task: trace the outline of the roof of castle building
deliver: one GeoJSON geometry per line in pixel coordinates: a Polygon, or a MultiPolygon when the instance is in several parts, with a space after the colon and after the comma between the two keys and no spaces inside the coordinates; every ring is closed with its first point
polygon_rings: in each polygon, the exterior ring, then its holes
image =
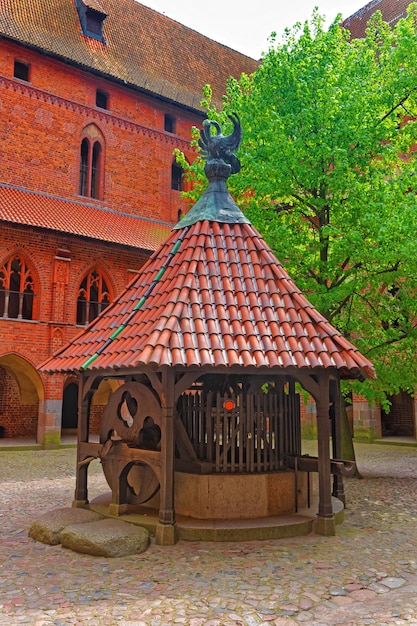
{"type": "Polygon", "coordinates": [[[210,39],[166,16],[133,0],[35,0],[0,0],[0,34],[10,39],[130,86],[195,110],[199,110],[203,86],[208,83],[212,87],[215,100],[219,101],[224,93],[228,76],[239,78],[242,72],[251,73],[257,68],[257,61],[210,39]],[[102,39],[86,35],[82,28],[76,2],[83,3],[84,8],[103,18],[102,39]]]}
{"type": "Polygon", "coordinates": [[[64,199],[42,193],[33,192],[14,186],[0,183],[0,221],[54,231],[125,246],[138,248],[151,252],[158,248],[170,233],[172,226],[166,223],[112,210],[84,202],[64,199]]]}
{"type": "Polygon", "coordinates": [[[350,31],[353,38],[361,38],[365,36],[365,31],[369,20],[376,11],[381,11],[383,20],[391,25],[393,25],[406,15],[407,7],[411,4],[411,0],[373,0],[357,11],[352,15],[344,20],[342,25],[350,31]]]}

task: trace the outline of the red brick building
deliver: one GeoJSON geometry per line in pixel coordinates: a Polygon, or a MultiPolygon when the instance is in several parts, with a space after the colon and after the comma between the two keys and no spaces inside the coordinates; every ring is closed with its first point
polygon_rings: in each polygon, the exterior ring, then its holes
{"type": "Polygon", "coordinates": [[[411,4],[410,0],[372,0],[348,18],[343,21],[343,26],[349,30],[354,38],[361,38],[365,36],[365,31],[369,20],[376,11],[381,11],[383,20],[389,24],[393,25],[406,15],[407,7],[411,4]]]}
{"type": "MultiPolygon", "coordinates": [[[[32,437],[44,444],[60,442],[61,429],[74,429],[77,420],[76,381],[60,375],[49,376],[39,372],[37,366],[80,331],[121,291],[150,255],[166,237],[186,207],[181,199],[182,177],[172,152],[179,147],[192,161],[193,155],[189,147],[192,125],[200,125],[204,115],[199,104],[204,84],[211,84],[216,101],[221,99],[228,76],[254,71],[256,61],[211,40],[133,0],[0,0],[0,134],[2,141],[0,161],[0,435],[8,437],[32,437]]],[[[104,384],[95,395],[98,416],[111,390],[104,384]]]]}

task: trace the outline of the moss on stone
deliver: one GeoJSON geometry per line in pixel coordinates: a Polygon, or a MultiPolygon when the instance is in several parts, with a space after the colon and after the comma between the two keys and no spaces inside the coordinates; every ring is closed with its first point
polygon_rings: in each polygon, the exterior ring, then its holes
{"type": "Polygon", "coordinates": [[[353,440],[357,442],[367,443],[371,443],[378,438],[375,430],[371,428],[359,427],[355,426],[354,431],[354,436],[353,440]]]}
{"type": "Polygon", "coordinates": [[[60,448],[61,436],[60,430],[54,429],[56,430],[50,430],[45,432],[42,444],[43,449],[49,449],[60,448]]]}

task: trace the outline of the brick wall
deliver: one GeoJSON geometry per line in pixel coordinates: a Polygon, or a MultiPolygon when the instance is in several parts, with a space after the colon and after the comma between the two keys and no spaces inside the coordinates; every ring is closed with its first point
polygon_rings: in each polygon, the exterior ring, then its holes
{"type": "Polygon", "coordinates": [[[129,269],[139,270],[148,257],[143,251],[107,245],[99,241],[85,241],[75,237],[64,237],[58,234],[3,224],[1,228],[0,251],[0,267],[11,255],[19,254],[24,257],[33,275],[35,296],[34,317],[33,321],[0,319],[0,329],[2,340],[0,348],[0,355],[9,352],[21,353],[36,365],[50,356],[53,339],[55,350],[59,347],[59,343],[66,343],[79,329],[76,325],[76,304],[80,283],[87,272],[95,265],[101,268],[113,298],[121,292],[132,275],[129,269]],[[67,273],[65,280],[57,281],[54,271],[57,251],[66,248],[68,258],[65,262],[67,273]],[[59,335],[54,335],[55,329],[59,329],[59,335]]]}
{"type": "Polygon", "coordinates": [[[138,214],[144,217],[176,222],[179,208],[186,208],[177,191],[171,190],[171,168],[174,148],[179,147],[193,159],[189,146],[192,125],[201,123],[200,116],[119,86],[28,50],[3,41],[0,50],[0,89],[2,152],[0,164],[0,181],[66,198],[79,199],[79,158],[82,133],[87,126],[93,124],[102,137],[105,161],[103,193],[103,202],[114,209],[138,214]],[[13,78],[13,62],[16,57],[30,65],[30,83],[13,78]],[[104,89],[109,95],[109,110],[95,107],[96,88],[104,89]],[[164,119],[166,112],[176,119],[175,134],[164,131],[164,119]]]}
{"type": "MultiPolygon", "coordinates": [[[[0,182],[68,199],[86,200],[79,195],[80,148],[83,132],[88,127],[101,138],[104,155],[104,171],[101,200],[86,199],[99,206],[176,224],[179,209],[186,209],[178,191],[171,190],[171,170],[174,148],[179,147],[192,160],[189,144],[192,126],[201,122],[200,116],[118,85],[9,42],[2,40],[0,48],[0,134],[2,141],[0,160],[0,182]],[[16,58],[30,66],[29,82],[13,78],[14,62],[16,58]],[[96,107],[96,89],[104,90],[109,95],[107,111],[96,107]],[[165,113],[175,118],[175,134],[164,131],[165,113]]],[[[33,320],[0,319],[0,365],[7,363],[9,369],[24,367],[26,376],[38,394],[41,408],[20,404],[18,384],[8,375],[0,390],[6,410],[1,416],[7,436],[44,436],[48,429],[56,431],[65,380],[63,375],[51,376],[37,372],[38,366],[79,332],[76,322],[76,302],[81,280],[94,265],[102,271],[112,298],[116,297],[146,260],[149,252],[18,225],[0,222],[0,267],[12,256],[20,254],[31,271],[35,288],[33,320]]],[[[92,422],[93,431],[98,431],[102,407],[93,407],[92,422]]]]}
{"type": "MultiPolygon", "coordinates": [[[[80,239],[23,227],[1,224],[0,267],[13,254],[23,255],[34,279],[36,299],[33,320],[21,320],[0,318],[0,367],[4,358],[20,357],[32,372],[29,377],[39,378],[43,385],[43,400],[55,400],[62,398],[64,376],[58,376],[56,382],[47,374],[36,374],[37,367],[62,346],[66,344],[81,329],[76,324],[76,302],[80,283],[87,271],[95,264],[102,269],[111,292],[112,297],[116,297],[132,277],[132,270],[139,270],[148,256],[142,251],[111,246],[99,241],[84,241],[80,239]],[[64,277],[56,271],[57,253],[60,249],[66,249],[67,261],[60,261],[65,264],[64,277]]],[[[37,436],[38,405],[31,407],[20,405],[18,389],[15,384],[13,394],[7,381],[7,413],[0,416],[0,425],[6,427],[6,437],[27,436],[37,436]]]]}
{"type": "MultiPolygon", "coordinates": [[[[100,140],[104,157],[100,199],[86,199],[97,206],[175,224],[178,219],[178,211],[187,209],[178,191],[171,189],[171,169],[174,149],[179,148],[192,160],[194,155],[189,146],[192,125],[201,125],[202,115],[138,92],[14,43],[1,39],[0,44],[0,134],[2,141],[0,160],[0,182],[72,200],[87,200],[79,195],[80,152],[82,137],[89,133],[100,140]],[[29,81],[20,80],[13,77],[15,58],[29,66],[29,81]],[[108,93],[108,109],[96,107],[96,89],[108,93]],[[164,130],[165,114],[175,119],[174,133],[164,130]]],[[[42,440],[55,440],[59,432],[65,375],[51,376],[38,372],[38,366],[81,330],[76,325],[76,301],[81,281],[89,270],[96,266],[102,271],[112,297],[116,297],[145,261],[149,253],[51,231],[32,228],[0,221],[0,267],[12,256],[20,254],[29,268],[34,281],[35,297],[32,321],[0,318],[0,367],[21,375],[4,377],[0,393],[5,411],[0,415],[8,436],[38,436],[42,440]],[[20,402],[26,382],[39,400],[38,404],[24,405],[20,402]]],[[[95,405],[92,410],[91,422],[93,431],[98,431],[103,406],[95,405]]]]}
{"type": "Polygon", "coordinates": [[[390,408],[388,412],[382,412],[382,431],[384,436],[406,436],[415,437],[415,428],[414,405],[413,399],[407,392],[402,392],[398,395],[389,397],[391,404],[390,408]]]}
{"type": "Polygon", "coordinates": [[[36,437],[38,416],[38,405],[25,405],[21,403],[20,394],[19,389],[16,382],[12,376],[2,368],[0,368],[0,425],[5,431],[1,433],[6,437],[27,437],[32,438],[36,437]]]}
{"type": "Polygon", "coordinates": [[[101,422],[103,414],[105,407],[104,405],[100,405],[92,404],[90,408],[90,433],[96,435],[100,434],[100,430],[101,422]]]}

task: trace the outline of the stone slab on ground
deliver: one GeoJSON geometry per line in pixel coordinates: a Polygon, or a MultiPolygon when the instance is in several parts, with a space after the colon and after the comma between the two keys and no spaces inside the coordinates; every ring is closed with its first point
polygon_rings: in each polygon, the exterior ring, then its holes
{"type": "Polygon", "coordinates": [[[40,542],[51,545],[56,545],[60,543],[59,535],[66,526],[76,524],[80,525],[86,523],[90,523],[102,519],[99,514],[87,509],[77,508],[65,507],[51,510],[44,514],[32,523],[29,530],[29,537],[40,542]]]}
{"type": "Polygon", "coordinates": [[[112,519],[103,519],[103,520],[92,522],[88,524],[75,524],[65,527],[60,534],[60,539],[62,546],[77,552],[83,553],[95,556],[112,557],[117,557],[129,555],[138,554],[145,551],[149,544],[150,538],[148,530],[142,527],[118,520],[112,519]]]}

